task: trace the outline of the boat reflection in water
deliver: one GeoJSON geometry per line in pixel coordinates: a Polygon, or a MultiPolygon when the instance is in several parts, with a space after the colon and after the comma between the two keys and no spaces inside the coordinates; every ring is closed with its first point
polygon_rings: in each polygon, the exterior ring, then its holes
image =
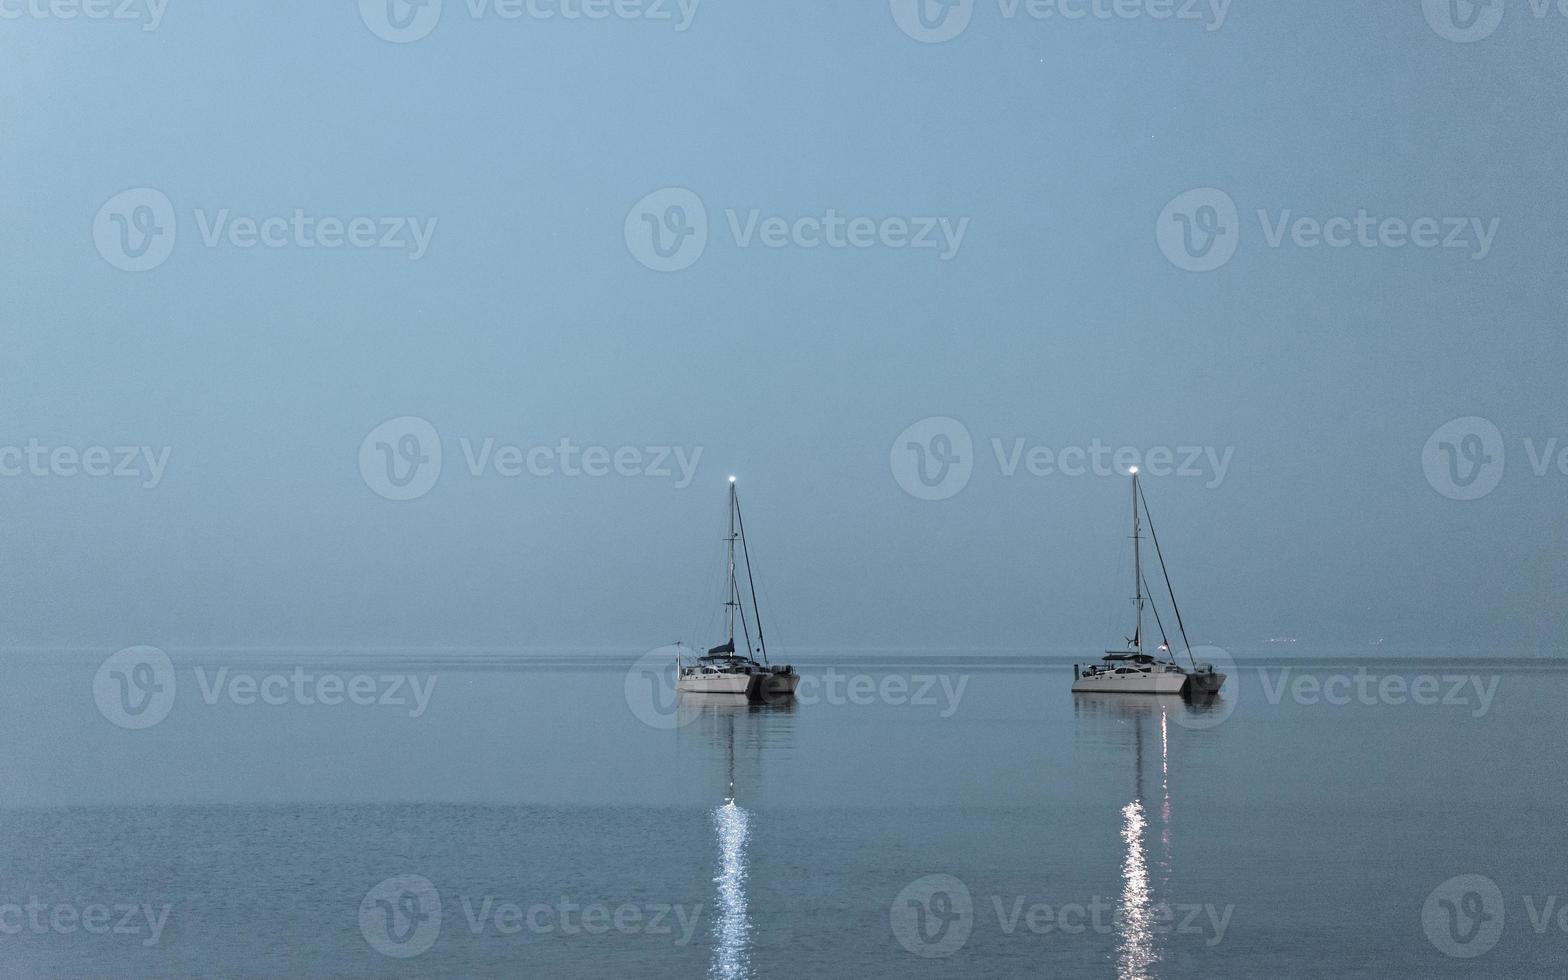
{"type": "Polygon", "coordinates": [[[698,711],[696,727],[724,749],[728,788],[724,802],[710,811],[717,852],[712,948],[708,976],[717,980],[739,980],[752,976],[749,956],[752,925],[749,917],[747,893],[747,849],[750,838],[751,813],[737,803],[736,772],[736,729],[738,720],[760,757],[764,731],[788,734],[790,726],[747,726],[749,721],[792,714],[794,707],[793,699],[764,705],[748,701],[744,695],[681,694],[683,701],[698,711]]]}
{"type": "Polygon", "coordinates": [[[1188,699],[1175,695],[1102,695],[1079,695],[1073,700],[1082,735],[1097,734],[1117,748],[1131,746],[1133,757],[1132,798],[1120,809],[1120,835],[1122,843],[1120,893],[1115,921],[1117,936],[1117,975],[1120,980],[1154,980],[1161,957],[1159,929],[1163,904],[1168,902],[1171,868],[1171,804],[1169,745],[1171,719],[1180,714],[1200,714],[1213,709],[1213,699],[1188,699]],[[1157,751],[1157,788],[1147,781],[1147,772],[1157,751]],[[1150,855],[1150,822],[1157,824],[1156,853],[1150,855]]]}

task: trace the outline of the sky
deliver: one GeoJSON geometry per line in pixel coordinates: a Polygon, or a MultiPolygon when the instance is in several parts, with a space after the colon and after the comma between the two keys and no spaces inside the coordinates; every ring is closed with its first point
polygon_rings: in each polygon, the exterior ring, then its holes
{"type": "Polygon", "coordinates": [[[673,3],[551,2],[128,4],[106,19],[68,1],[5,0],[0,23],[0,647],[649,647],[718,642],[726,478],[737,476],[772,649],[1070,650],[1119,643],[1130,617],[1127,462],[1136,460],[1192,640],[1251,650],[1279,637],[1325,648],[1476,652],[1562,651],[1568,489],[1565,306],[1568,15],[1520,0],[1503,5],[1058,2],[673,3]]]}

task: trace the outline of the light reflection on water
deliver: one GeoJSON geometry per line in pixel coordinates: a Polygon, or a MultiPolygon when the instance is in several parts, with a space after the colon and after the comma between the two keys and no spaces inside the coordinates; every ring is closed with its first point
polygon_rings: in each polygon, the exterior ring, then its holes
{"type": "Polygon", "coordinates": [[[1135,799],[1123,808],[1122,840],[1127,844],[1122,868],[1123,882],[1119,920],[1120,932],[1118,975],[1122,980],[1151,980],[1150,967],[1157,959],[1152,928],[1153,914],[1151,892],[1142,836],[1146,825],[1142,802],[1135,799]]]}
{"type": "Polygon", "coordinates": [[[1169,781],[1169,761],[1168,756],[1169,746],[1168,715],[1162,705],[1160,717],[1161,747],[1161,782],[1162,786],[1161,827],[1162,856],[1161,867],[1168,877],[1171,869],[1171,844],[1170,829],[1171,803],[1169,781]]]}
{"type": "MultiPolygon", "coordinates": [[[[727,788],[725,803],[711,811],[719,857],[712,932],[713,941],[708,976],[717,980],[741,980],[752,976],[749,952],[752,926],[750,920],[746,890],[750,813],[737,805],[736,722],[788,716],[794,703],[764,707],[748,704],[745,698],[721,695],[684,695],[699,713],[700,727],[716,745],[722,745],[726,756],[727,788]]],[[[760,752],[766,726],[746,726],[749,742],[760,752]]]]}
{"type": "Polygon", "coordinates": [[[1123,843],[1120,890],[1115,923],[1117,934],[1117,975],[1120,980],[1155,980],[1161,958],[1156,930],[1156,910],[1164,899],[1157,900],[1155,892],[1168,892],[1172,862],[1169,712],[1192,709],[1176,698],[1147,695],[1108,695],[1078,698],[1074,709],[1085,721],[1103,717],[1116,723],[1114,731],[1131,735],[1133,787],[1130,800],[1120,808],[1120,836],[1123,843]],[[1158,800],[1151,800],[1145,785],[1145,750],[1151,729],[1158,725],[1158,800]],[[1153,860],[1160,874],[1157,881],[1152,878],[1147,842],[1151,806],[1159,823],[1159,845],[1153,860]]]}
{"type": "Polygon", "coordinates": [[[717,888],[713,954],[708,975],[718,980],[737,980],[750,975],[747,951],[750,929],[746,891],[746,849],[749,833],[749,814],[732,800],[714,810],[714,824],[720,852],[720,869],[715,881],[717,888]]]}

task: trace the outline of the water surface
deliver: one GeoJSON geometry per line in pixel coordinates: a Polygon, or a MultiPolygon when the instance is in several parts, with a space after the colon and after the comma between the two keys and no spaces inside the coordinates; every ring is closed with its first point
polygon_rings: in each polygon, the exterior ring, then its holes
{"type": "Polygon", "coordinates": [[[176,690],[166,717],[144,730],[113,725],[93,697],[101,655],[25,653],[8,658],[0,691],[0,737],[7,748],[0,889],[0,976],[603,975],[670,977],[1045,975],[1096,977],[1545,975],[1561,968],[1568,938],[1554,923],[1537,932],[1530,913],[1568,890],[1558,831],[1568,796],[1560,771],[1560,720],[1568,673],[1545,661],[1245,661],[1217,703],[1069,694],[1066,664],[1035,657],[814,656],[798,704],[770,708],[707,699],[683,715],[628,701],[628,658],[620,655],[175,653],[176,690]],[[312,675],[415,678],[428,699],[400,704],[239,703],[227,687],[237,673],[264,680],[302,665],[312,675]],[[1475,958],[1492,897],[1446,881],[1480,874],[1500,892],[1502,932],[1475,958]],[[1416,703],[1414,682],[1430,676],[1439,684],[1435,703],[1416,703]],[[93,905],[108,906],[115,929],[87,931],[93,905]]]}

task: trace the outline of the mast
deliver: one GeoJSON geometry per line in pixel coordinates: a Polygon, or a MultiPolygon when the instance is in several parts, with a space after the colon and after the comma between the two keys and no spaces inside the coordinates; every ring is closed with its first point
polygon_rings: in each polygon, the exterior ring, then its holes
{"type": "Polygon", "coordinates": [[[735,614],[738,604],[738,592],[736,578],[736,557],[735,552],[736,530],[735,518],[736,510],[736,498],[735,477],[731,476],[729,482],[727,551],[728,549],[728,585],[726,599],[727,637],[733,648],[735,614]]]}
{"type": "Polygon", "coordinates": [[[1138,467],[1132,467],[1130,471],[1132,479],[1132,517],[1134,553],[1136,628],[1134,639],[1134,647],[1137,654],[1142,654],[1143,594],[1143,582],[1141,570],[1141,533],[1138,500],[1138,467]]]}

